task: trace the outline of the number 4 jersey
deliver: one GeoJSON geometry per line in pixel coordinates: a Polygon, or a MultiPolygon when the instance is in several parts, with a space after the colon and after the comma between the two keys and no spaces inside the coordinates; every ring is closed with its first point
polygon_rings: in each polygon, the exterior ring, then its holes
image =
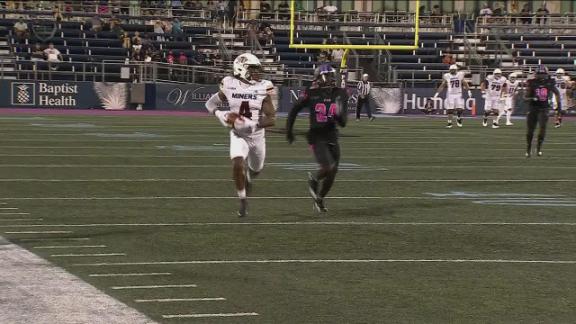
{"type": "MultiPolygon", "coordinates": [[[[237,113],[245,118],[258,121],[261,115],[262,104],[266,96],[270,94],[274,87],[272,83],[267,80],[263,80],[253,83],[247,83],[237,78],[230,76],[228,76],[221,80],[220,90],[225,95],[229,105],[230,111],[237,113]]],[[[261,129],[256,132],[262,134],[265,130],[261,129]]]]}

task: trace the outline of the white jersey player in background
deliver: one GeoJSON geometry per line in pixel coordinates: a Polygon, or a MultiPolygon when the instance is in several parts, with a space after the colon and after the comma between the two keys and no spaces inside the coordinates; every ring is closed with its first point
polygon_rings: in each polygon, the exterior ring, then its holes
{"type": "Polygon", "coordinates": [[[481,83],[481,89],[484,99],[485,97],[484,112],[484,116],[482,124],[485,128],[488,124],[488,118],[491,114],[497,116],[493,120],[492,128],[499,128],[498,119],[499,121],[500,116],[504,114],[504,110],[503,93],[506,93],[507,83],[507,79],[502,75],[502,71],[498,68],[494,70],[492,75],[487,76],[485,81],[481,83]]]}
{"type": "Polygon", "coordinates": [[[471,98],[472,96],[469,86],[464,77],[464,73],[458,71],[457,65],[451,65],[449,69],[449,73],[445,73],[443,76],[443,80],[433,98],[437,98],[444,88],[447,87],[445,102],[444,100],[448,115],[447,128],[452,128],[454,110],[456,110],[457,117],[456,121],[458,127],[462,127],[462,117],[465,106],[462,89],[465,88],[468,92],[468,97],[471,98]]]}
{"type": "Polygon", "coordinates": [[[572,83],[569,78],[565,73],[564,69],[560,68],[556,72],[555,80],[556,86],[560,94],[559,102],[561,102],[561,106],[562,110],[557,108],[555,104],[554,105],[556,117],[555,118],[555,128],[558,128],[562,126],[562,120],[563,110],[568,109],[569,105],[568,104],[568,98],[567,93],[568,89],[572,88],[572,83]]]}
{"type": "MultiPolygon", "coordinates": [[[[521,86],[521,81],[517,77],[517,73],[511,73],[507,81],[505,97],[505,107],[506,121],[506,125],[509,126],[514,125],[511,121],[511,117],[514,110],[516,101],[515,98],[521,86]]],[[[498,125],[500,120],[501,114],[499,114],[496,122],[498,125]]]]}
{"type": "Polygon", "coordinates": [[[237,215],[243,217],[247,215],[247,193],[251,187],[251,181],[263,170],[266,150],[265,143],[265,128],[274,125],[276,112],[270,94],[273,89],[273,84],[269,81],[260,79],[261,69],[261,64],[257,57],[248,53],[237,56],[233,64],[233,70],[234,76],[225,77],[221,83],[219,92],[211,97],[206,103],[206,107],[210,113],[214,114],[224,126],[230,128],[230,157],[233,163],[233,175],[238,196],[240,200],[240,208],[237,215]],[[227,100],[231,111],[222,111],[217,109],[227,100]]]}

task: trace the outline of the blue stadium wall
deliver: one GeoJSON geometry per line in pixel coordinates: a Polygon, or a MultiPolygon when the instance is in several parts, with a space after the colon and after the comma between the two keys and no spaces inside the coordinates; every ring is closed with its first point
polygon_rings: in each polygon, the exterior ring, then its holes
{"type": "MultiPolygon", "coordinates": [[[[136,85],[129,83],[77,82],[61,81],[4,80],[0,80],[0,108],[78,109],[93,109],[124,110],[135,109],[139,102],[144,110],[160,110],[205,112],[204,104],[209,97],[218,91],[218,87],[213,85],[179,84],[168,84],[164,83],[148,84],[139,87],[139,95],[135,97],[136,85]]],[[[372,110],[383,113],[396,114],[421,114],[428,100],[433,97],[435,90],[431,88],[373,88],[370,101],[372,110]]],[[[276,98],[279,112],[287,112],[298,98],[304,88],[292,87],[278,87],[276,98]]],[[[484,103],[479,90],[473,90],[473,97],[466,100],[466,110],[474,111],[478,114],[483,113],[483,107],[484,103]]],[[[432,99],[435,110],[440,114],[444,114],[444,104],[442,98],[432,99]]],[[[349,110],[354,112],[356,105],[356,95],[354,89],[350,88],[349,110]]],[[[516,112],[521,115],[524,111],[522,100],[518,100],[516,112]]]]}

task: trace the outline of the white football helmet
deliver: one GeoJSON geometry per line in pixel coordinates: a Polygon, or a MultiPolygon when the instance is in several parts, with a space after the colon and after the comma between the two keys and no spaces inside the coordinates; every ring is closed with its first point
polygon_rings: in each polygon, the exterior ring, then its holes
{"type": "Polygon", "coordinates": [[[512,82],[516,81],[517,77],[517,74],[515,73],[511,73],[509,76],[509,80],[512,82]]]}
{"type": "Polygon", "coordinates": [[[458,66],[455,64],[454,64],[450,66],[449,69],[450,73],[452,74],[456,74],[456,73],[458,70],[458,66]]]}
{"type": "Polygon", "coordinates": [[[564,69],[560,68],[559,67],[556,71],[556,75],[561,76],[563,76],[565,73],[564,69]]]}
{"type": "Polygon", "coordinates": [[[250,53],[245,53],[240,55],[234,60],[233,65],[233,72],[234,76],[238,77],[245,80],[249,82],[254,82],[259,81],[259,76],[254,72],[260,72],[261,68],[261,64],[258,58],[254,55],[250,53]]]}
{"type": "Polygon", "coordinates": [[[499,79],[502,74],[502,71],[498,68],[496,68],[493,72],[494,77],[497,79],[499,79]]]}

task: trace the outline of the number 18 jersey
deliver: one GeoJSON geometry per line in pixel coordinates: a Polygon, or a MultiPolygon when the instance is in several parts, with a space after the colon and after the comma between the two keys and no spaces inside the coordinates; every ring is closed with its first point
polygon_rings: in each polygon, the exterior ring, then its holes
{"type": "Polygon", "coordinates": [[[237,113],[245,118],[258,121],[261,115],[262,104],[267,95],[274,89],[273,83],[267,80],[262,80],[252,84],[247,83],[235,77],[228,76],[221,80],[220,88],[221,92],[225,94],[230,110],[231,111],[237,113]]]}

